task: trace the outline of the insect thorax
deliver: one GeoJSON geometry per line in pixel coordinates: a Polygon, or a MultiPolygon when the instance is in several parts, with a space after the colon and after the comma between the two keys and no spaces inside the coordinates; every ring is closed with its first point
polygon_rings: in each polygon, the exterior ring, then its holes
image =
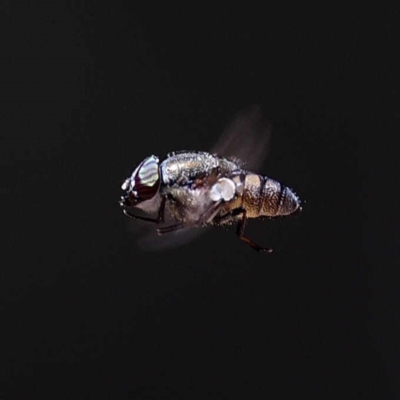
{"type": "Polygon", "coordinates": [[[240,168],[238,164],[234,161],[219,157],[206,152],[191,152],[174,153],[170,154],[160,165],[163,184],[168,185],[177,185],[182,186],[193,182],[197,179],[206,177],[217,171],[220,176],[225,176],[240,168]]]}
{"type": "Polygon", "coordinates": [[[236,194],[236,183],[229,178],[233,175],[233,171],[238,171],[239,165],[233,161],[229,160],[204,152],[183,152],[176,154],[171,154],[161,163],[160,167],[162,179],[161,194],[167,196],[170,200],[167,204],[168,211],[178,220],[186,222],[198,220],[215,202],[222,201],[230,201],[236,194]]]}

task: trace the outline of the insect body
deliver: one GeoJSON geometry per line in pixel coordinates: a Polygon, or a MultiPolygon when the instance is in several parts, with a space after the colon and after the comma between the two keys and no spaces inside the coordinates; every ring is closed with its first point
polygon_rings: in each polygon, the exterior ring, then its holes
{"type": "Polygon", "coordinates": [[[162,227],[157,230],[160,235],[186,228],[212,225],[216,226],[237,223],[237,236],[257,251],[272,251],[271,249],[263,248],[245,236],[245,227],[247,218],[272,217],[289,215],[300,209],[300,200],[289,188],[270,178],[246,170],[238,159],[232,159],[204,152],[184,151],[182,152],[169,154],[162,160],[153,155],[142,161],[129,178],[121,185],[126,194],[121,198],[120,204],[125,214],[132,218],[155,223],[163,223],[166,211],[176,220],[174,224],[162,227]],[[150,213],[158,213],[156,218],[144,217],[130,211],[135,207],[150,213]]]}

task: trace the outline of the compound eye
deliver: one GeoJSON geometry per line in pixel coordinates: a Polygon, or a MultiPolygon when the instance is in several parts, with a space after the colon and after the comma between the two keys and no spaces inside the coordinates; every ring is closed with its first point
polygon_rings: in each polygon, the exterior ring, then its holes
{"type": "Polygon", "coordinates": [[[150,156],[143,161],[138,167],[135,171],[131,178],[134,184],[132,188],[136,193],[138,198],[143,201],[153,198],[158,192],[160,185],[160,181],[159,162],[158,158],[154,156],[150,156]]]}

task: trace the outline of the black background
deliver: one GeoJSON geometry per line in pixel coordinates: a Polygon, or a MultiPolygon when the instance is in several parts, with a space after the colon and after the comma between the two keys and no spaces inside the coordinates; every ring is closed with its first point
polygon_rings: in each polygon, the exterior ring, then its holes
{"type": "Polygon", "coordinates": [[[399,345],[396,339],[399,273],[391,264],[399,250],[388,251],[395,225],[374,208],[381,178],[367,166],[380,137],[374,126],[378,120],[382,131],[389,131],[398,113],[392,102],[397,92],[392,80],[396,50],[393,44],[393,10],[324,8],[278,7],[266,3],[262,9],[212,4],[173,9],[155,4],[144,10],[134,2],[33,2],[22,4],[2,1],[0,31],[2,47],[0,109],[2,218],[1,313],[1,395],[6,399],[48,395],[55,399],[68,398],[282,398],[290,394],[306,398],[392,398],[400,394],[397,370],[399,345]],[[236,113],[252,104],[260,104],[273,126],[272,148],[262,172],[294,188],[304,201],[304,212],[296,218],[250,223],[249,234],[259,242],[277,249],[273,255],[260,255],[238,241],[233,232],[215,228],[187,245],[162,252],[144,252],[137,245],[118,204],[121,183],[143,157],[181,149],[208,150],[236,113]],[[385,229],[376,228],[383,217],[385,229]]]}

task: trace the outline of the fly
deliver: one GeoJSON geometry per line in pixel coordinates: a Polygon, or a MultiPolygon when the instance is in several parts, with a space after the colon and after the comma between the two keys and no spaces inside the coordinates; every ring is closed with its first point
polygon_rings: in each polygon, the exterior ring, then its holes
{"type": "MultiPolygon", "coordinates": [[[[157,224],[163,224],[167,213],[175,222],[157,229],[159,235],[169,234],[187,228],[228,225],[235,223],[237,237],[259,252],[272,252],[270,248],[262,247],[245,235],[246,220],[256,218],[286,216],[301,210],[299,198],[290,188],[266,176],[250,171],[239,158],[199,151],[182,151],[171,153],[162,158],[152,155],[146,158],[136,167],[131,176],[126,179],[122,186],[124,193],[120,201],[124,214],[131,218],[157,224]],[[142,216],[134,211],[139,209],[153,216],[142,216]]],[[[259,113],[253,110],[249,113],[241,114],[228,132],[228,136],[219,148],[224,147],[224,153],[231,151],[233,146],[229,143],[239,139],[238,145],[242,152],[247,151],[246,157],[257,156],[242,143],[250,136],[245,136],[246,130],[254,131],[258,127],[258,136],[264,139],[269,132],[263,124],[260,128],[259,113]]],[[[254,143],[253,148],[262,149],[262,145],[254,143]]],[[[237,148],[232,153],[240,154],[237,148]]]]}

